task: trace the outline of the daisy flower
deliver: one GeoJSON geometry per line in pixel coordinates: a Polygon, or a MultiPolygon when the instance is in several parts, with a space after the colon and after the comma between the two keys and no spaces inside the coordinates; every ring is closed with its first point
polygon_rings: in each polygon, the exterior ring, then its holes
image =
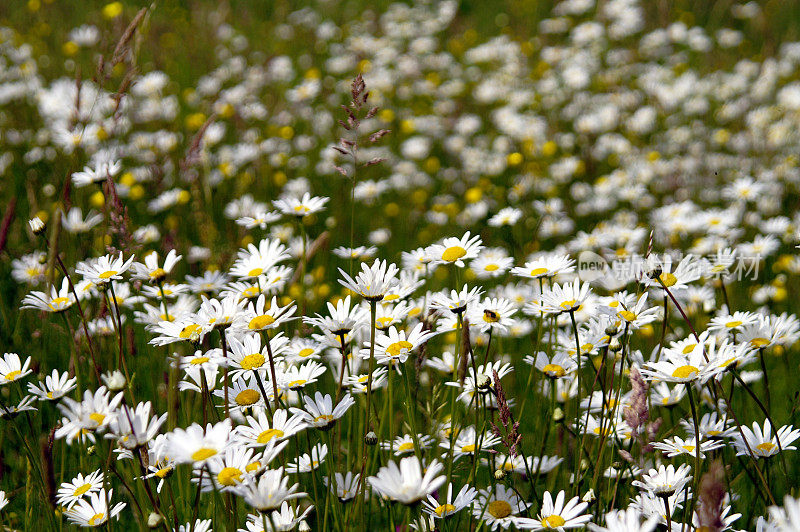
{"type": "Polygon", "coordinates": [[[371,487],[382,497],[408,505],[414,504],[424,499],[438,489],[446,480],[445,475],[438,475],[445,467],[435,459],[424,469],[419,459],[415,456],[401,458],[399,467],[394,461],[389,461],[387,465],[380,468],[376,475],[367,479],[371,487]]]}
{"type": "Polygon", "coordinates": [[[208,423],[204,429],[200,424],[194,423],[186,429],[177,428],[168,434],[167,454],[178,463],[191,463],[200,468],[205,462],[223,452],[228,447],[231,430],[231,422],[228,418],[214,425],[208,423]]]}
{"type": "Polygon", "coordinates": [[[646,379],[677,383],[689,383],[697,381],[704,383],[721,371],[721,368],[714,364],[706,361],[701,347],[685,353],[679,352],[666,352],[666,359],[655,362],[648,362],[640,369],[641,373],[646,379]]]}
{"type": "MultiPolygon", "coordinates": [[[[502,441],[490,431],[479,435],[474,426],[469,426],[459,432],[452,444],[453,450],[454,461],[459,459],[464,456],[469,456],[491,448],[502,441]]],[[[442,441],[439,446],[446,449],[450,448],[450,441],[442,441]]]]}
{"type": "Polygon", "coordinates": [[[564,285],[554,284],[552,288],[542,293],[540,303],[541,311],[548,314],[560,314],[566,312],[574,312],[579,310],[588,297],[590,288],[589,283],[581,283],[580,279],[575,279],[573,283],[565,283],[564,285]]]}
{"type": "Polygon", "coordinates": [[[373,302],[381,301],[384,297],[398,282],[396,276],[399,270],[395,264],[390,264],[377,258],[371,267],[364,263],[361,264],[361,272],[356,275],[355,279],[351,278],[345,271],[339,268],[339,273],[345,278],[338,281],[341,285],[355,293],[360,295],[368,301],[373,302]]]}
{"type": "Polygon", "coordinates": [[[182,257],[173,249],[166,255],[163,265],[159,265],[158,258],[158,253],[154,251],[146,255],[144,259],[144,263],[132,263],[132,278],[158,284],[162,283],[167,276],[182,257]]]}
{"type": "Polygon", "coordinates": [[[313,399],[307,395],[303,397],[305,406],[305,410],[293,407],[290,409],[293,414],[299,415],[304,422],[309,426],[318,428],[324,430],[331,428],[336,421],[343,416],[346,412],[355,402],[350,394],[345,394],[341,401],[334,408],[332,402],[331,396],[327,394],[323,396],[318,390],[313,399]]]}
{"type": "Polygon", "coordinates": [[[328,369],[322,364],[315,361],[311,361],[300,366],[291,366],[280,376],[278,385],[280,389],[289,390],[299,390],[310,384],[316,383],[319,377],[325,373],[328,369]]]}
{"type": "Polygon", "coordinates": [[[76,300],[70,288],[69,281],[65,276],[62,280],[60,289],[56,289],[55,283],[51,288],[49,293],[38,291],[32,291],[23,298],[22,302],[21,309],[31,309],[38,310],[50,313],[58,313],[63,312],[72,306],[76,300]]]}
{"type": "Polygon", "coordinates": [[[78,207],[72,207],[62,218],[61,223],[66,231],[73,234],[78,234],[87,232],[104,220],[102,215],[93,211],[88,212],[85,221],[83,218],[81,209],[78,207]]]}
{"type": "Polygon", "coordinates": [[[542,506],[536,519],[519,517],[512,520],[517,528],[525,530],[561,530],[584,527],[591,519],[591,515],[582,513],[588,508],[588,503],[580,501],[579,497],[574,497],[565,504],[565,493],[562,489],[557,495],[554,502],[549,491],[544,492],[542,506]]]}
{"type": "Polygon", "coordinates": [[[103,473],[99,469],[85,476],[80,473],[69,482],[65,482],[61,483],[56,496],[56,500],[59,505],[69,508],[89,494],[101,491],[103,487],[104,477],[103,473]]]}
{"type": "Polygon", "coordinates": [[[64,417],[61,422],[61,427],[56,430],[55,438],[67,438],[68,443],[72,443],[76,436],[85,436],[94,442],[93,431],[103,431],[111,422],[117,414],[116,410],[123,398],[121,391],[112,398],[105,386],[101,386],[95,392],[84,390],[83,400],[79,402],[67,397],[63,397],[61,402],[56,405],[64,417]]]}
{"type": "Polygon", "coordinates": [[[307,192],[300,198],[287,195],[273,201],[273,205],[284,215],[295,216],[301,218],[308,215],[321,211],[329,200],[327,197],[313,197],[307,192]]]}
{"type": "Polygon", "coordinates": [[[296,460],[288,463],[286,467],[286,472],[294,474],[303,473],[307,473],[317,469],[322,463],[324,463],[328,453],[327,445],[321,443],[314,446],[311,451],[310,457],[308,453],[298,456],[296,460]]]}
{"type": "Polygon", "coordinates": [[[256,279],[278,263],[284,261],[290,257],[284,245],[279,240],[262,239],[257,247],[253,244],[249,244],[247,248],[239,250],[236,260],[230,270],[230,274],[235,277],[242,279],[256,279]]]}
{"type": "Polygon", "coordinates": [[[665,497],[673,495],[677,491],[682,490],[686,484],[692,480],[692,476],[690,475],[691,467],[685,464],[681,465],[676,469],[672,464],[665,466],[662,464],[656,469],[650,469],[649,472],[642,475],[642,480],[634,480],[632,484],[640,488],[648,491],[660,497],[665,497]]]}
{"type": "Polygon", "coordinates": [[[289,344],[289,340],[281,332],[269,339],[269,351],[265,342],[262,347],[262,336],[256,333],[243,335],[239,337],[231,336],[228,341],[228,358],[223,362],[233,369],[232,375],[235,380],[247,376],[252,376],[256,372],[265,372],[268,368],[268,357],[271,350],[273,360],[279,360],[289,344]]]}
{"type": "Polygon", "coordinates": [[[472,237],[470,232],[466,232],[461,238],[451,237],[446,238],[439,244],[433,244],[426,250],[426,254],[431,257],[434,264],[453,264],[458,267],[463,268],[466,260],[474,259],[483,248],[479,234],[472,237]]]}
{"type": "Polygon", "coordinates": [[[471,306],[468,315],[470,323],[478,326],[482,333],[491,330],[496,330],[499,332],[505,332],[510,327],[515,324],[515,320],[511,317],[518,311],[510,300],[502,298],[488,298],[478,304],[471,306]]]}
{"type": "Polygon", "coordinates": [[[503,208],[490,218],[487,223],[493,227],[500,227],[505,225],[512,226],[519,220],[522,215],[522,211],[520,209],[512,207],[503,208]]]}
{"type": "Polygon", "coordinates": [[[111,501],[113,494],[113,490],[108,490],[108,495],[103,488],[100,491],[89,494],[88,499],[82,499],[65,512],[65,515],[70,522],[76,525],[84,527],[98,527],[106,522],[111,517],[117,517],[120,512],[125,508],[126,504],[121,502],[116,504],[109,510],[106,501],[111,501]]]}
{"type": "Polygon", "coordinates": [[[123,405],[120,412],[113,418],[109,425],[109,430],[104,438],[116,439],[118,445],[128,449],[134,449],[144,446],[156,436],[167,417],[167,412],[157,417],[151,417],[152,404],[149,402],[139,403],[132,411],[127,405],[123,405]]]}
{"type": "Polygon", "coordinates": [[[297,491],[299,487],[298,483],[289,486],[289,478],[283,476],[284,469],[282,467],[276,470],[266,470],[258,479],[248,478],[234,489],[235,494],[242,497],[247,504],[262,512],[277,509],[286,501],[306,496],[306,493],[297,491]]]}
{"type": "Polygon", "coordinates": [[[797,448],[791,444],[800,437],[800,430],[792,428],[794,426],[784,426],[777,430],[774,436],[772,434],[772,428],[769,420],[765,420],[763,430],[758,424],[754,422],[751,431],[749,427],[742,425],[741,429],[742,433],[735,433],[733,437],[733,443],[737,452],[737,456],[750,454],[750,450],[756,458],[768,458],[780,452],[780,450],[794,450],[797,448]]]}
{"type": "Polygon", "coordinates": [[[77,377],[70,378],[67,372],[59,374],[58,370],[54,369],[51,375],[46,376],[44,382],[40,382],[38,386],[32,383],[28,383],[27,387],[29,392],[38,397],[40,401],[49,400],[57,400],[76,388],[77,384],[77,377]]]}
{"type": "MultiPolygon", "coordinates": [[[[688,455],[694,458],[698,443],[695,437],[683,439],[675,435],[673,438],[665,440],[662,442],[653,442],[651,445],[655,448],[661,450],[670,458],[681,455],[688,455]]],[[[712,440],[706,440],[700,442],[700,458],[705,459],[704,453],[722,447],[724,442],[712,440]]]]}
{"type": "Polygon", "coordinates": [[[105,255],[95,260],[81,263],[75,268],[75,273],[83,276],[85,280],[89,281],[98,286],[103,286],[113,280],[122,280],[122,275],[133,265],[134,256],[131,256],[127,261],[123,260],[123,255],[121,251],[117,257],[110,255],[105,255]]]}
{"type": "Polygon", "coordinates": [[[470,267],[479,279],[495,278],[505,274],[508,269],[512,267],[513,263],[513,258],[509,257],[503,248],[485,248],[472,262],[470,267]]]}
{"type": "MultiPolygon", "coordinates": [[[[344,474],[340,473],[334,473],[333,489],[340,502],[344,503],[353,499],[358,493],[360,474],[354,474],[349,471],[344,474]]],[[[329,488],[331,488],[330,477],[323,477],[323,483],[329,488]]]]}
{"type": "Polygon", "coordinates": [[[513,518],[519,513],[527,509],[530,505],[522,500],[512,489],[507,488],[498,482],[493,491],[490,487],[480,491],[477,497],[477,502],[472,510],[473,515],[476,519],[481,520],[488,526],[490,530],[497,530],[498,528],[507,529],[513,524],[513,518]]]}
{"type": "MultiPolygon", "coordinates": [[[[405,434],[395,438],[391,441],[384,441],[380,443],[381,449],[388,451],[393,452],[395,456],[400,456],[413,453],[415,449],[414,437],[410,434],[405,434]]],[[[420,450],[428,449],[433,442],[433,438],[424,434],[417,434],[417,440],[420,446],[420,450]]]]}
{"type": "Polygon", "coordinates": [[[435,518],[448,518],[471,504],[477,495],[477,491],[472,487],[466,484],[462,487],[454,498],[452,493],[453,489],[453,485],[449,484],[447,490],[447,494],[444,502],[440,504],[438,500],[430,494],[426,500],[422,502],[422,510],[428,514],[435,518]]]}
{"type": "MultiPolygon", "coordinates": [[[[265,400],[256,381],[255,377],[247,378],[243,377],[234,381],[227,387],[228,395],[228,405],[231,410],[237,409],[241,412],[247,409],[259,407],[265,407],[265,400]]],[[[224,400],[225,394],[224,385],[223,389],[215,390],[214,395],[224,400]]]]}
{"type": "Polygon", "coordinates": [[[303,317],[304,322],[310,325],[315,326],[334,335],[346,335],[363,322],[364,316],[363,308],[358,306],[351,307],[351,297],[348,296],[343,299],[338,300],[335,305],[329,302],[326,304],[330,315],[325,318],[319,314],[314,315],[317,317],[303,317]]]}
{"type": "Polygon", "coordinates": [[[471,289],[465,284],[461,291],[451,290],[448,295],[447,291],[433,294],[430,302],[431,308],[438,310],[447,310],[454,314],[461,314],[465,312],[467,308],[478,301],[483,292],[482,287],[476,286],[471,289]]]}
{"type": "Polygon", "coordinates": [[[252,213],[252,216],[244,216],[236,219],[236,224],[244,227],[249,230],[258,227],[261,229],[266,229],[267,225],[280,219],[282,215],[276,211],[269,211],[263,210],[252,213]]]}
{"type": "Polygon", "coordinates": [[[18,354],[14,353],[4,353],[3,357],[0,361],[0,386],[15,381],[24,377],[31,373],[32,370],[29,369],[31,358],[29,357],[22,363],[18,354]]]}
{"type": "Polygon", "coordinates": [[[566,255],[547,254],[525,263],[524,267],[516,267],[511,270],[511,273],[516,276],[531,279],[536,279],[548,277],[554,277],[559,274],[570,273],[574,271],[575,260],[570,258],[566,255]]]}
{"type": "MultiPolygon", "coordinates": [[[[437,334],[432,331],[423,331],[424,325],[418,322],[407,334],[403,329],[399,331],[392,325],[387,332],[381,332],[379,336],[375,339],[375,352],[376,360],[382,364],[388,364],[394,366],[405,363],[409,355],[432,337],[437,334]]],[[[370,355],[366,349],[364,351],[367,357],[370,355]]],[[[369,343],[365,343],[365,348],[369,348],[369,343]]]]}
{"type": "Polygon", "coordinates": [[[558,379],[570,374],[576,370],[578,365],[572,358],[562,351],[557,351],[551,357],[543,352],[538,352],[535,358],[529,355],[524,358],[525,362],[532,365],[551,379],[558,379]]]}
{"type": "Polygon", "coordinates": [[[233,432],[236,440],[250,447],[261,447],[267,445],[272,441],[279,442],[283,441],[302,431],[306,426],[301,415],[296,414],[289,417],[289,413],[284,409],[276,409],[273,414],[271,422],[264,409],[257,409],[256,416],[246,416],[244,424],[238,425],[233,432]]]}
{"type": "Polygon", "coordinates": [[[601,526],[591,523],[587,523],[589,530],[593,532],[654,532],[660,520],[657,515],[651,515],[642,523],[642,515],[637,508],[631,506],[624,510],[611,510],[604,515],[605,528],[601,526]]]}
{"type": "Polygon", "coordinates": [[[284,306],[280,306],[277,301],[277,297],[274,296],[268,306],[266,304],[266,296],[262,293],[255,302],[250,302],[241,314],[236,319],[233,326],[238,329],[250,331],[262,331],[276,328],[293,319],[296,308],[295,304],[291,302],[284,306]]]}

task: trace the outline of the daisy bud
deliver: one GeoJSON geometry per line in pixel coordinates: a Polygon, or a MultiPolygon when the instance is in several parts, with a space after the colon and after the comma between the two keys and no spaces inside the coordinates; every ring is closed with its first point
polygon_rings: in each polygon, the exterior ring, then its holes
{"type": "Polygon", "coordinates": [[[494,478],[498,481],[500,481],[504,479],[506,475],[506,471],[503,468],[499,468],[494,471],[494,478]]]}
{"type": "Polygon", "coordinates": [[[593,489],[590,488],[584,495],[581,500],[586,503],[590,504],[594,502],[596,499],[596,497],[593,489]]]}
{"type": "Polygon", "coordinates": [[[605,330],[605,334],[611,337],[615,336],[619,331],[617,327],[613,324],[608,326],[605,330]]]}
{"type": "Polygon", "coordinates": [[[585,459],[581,459],[579,467],[581,471],[584,471],[588,469],[589,468],[589,464],[587,460],[584,458],[585,459]]]}
{"type": "Polygon", "coordinates": [[[163,516],[155,512],[151,512],[148,516],[147,520],[147,524],[148,528],[153,529],[160,527],[163,521],[163,516]]]}
{"type": "Polygon", "coordinates": [[[115,392],[123,390],[126,384],[126,380],[123,374],[118,370],[114,370],[113,372],[109,372],[102,375],[101,378],[106,386],[110,391],[115,392]]]}
{"type": "Polygon", "coordinates": [[[477,385],[478,389],[484,392],[488,391],[491,385],[491,378],[487,375],[483,374],[478,377],[477,381],[477,385]]]}
{"type": "Polygon", "coordinates": [[[367,445],[376,445],[378,441],[378,437],[374,431],[369,431],[365,436],[365,441],[367,445]]]}
{"type": "Polygon", "coordinates": [[[618,352],[622,349],[622,345],[620,341],[616,338],[613,338],[609,344],[609,350],[613,352],[618,352]]]}
{"type": "Polygon", "coordinates": [[[304,520],[302,520],[299,525],[298,528],[298,532],[311,532],[311,528],[308,523],[304,520]]]}
{"type": "Polygon", "coordinates": [[[96,448],[93,444],[86,449],[87,456],[92,456],[94,455],[96,451],[96,448]]]}
{"type": "Polygon", "coordinates": [[[553,412],[552,418],[555,423],[560,423],[564,421],[564,414],[563,410],[559,407],[557,407],[553,412]]]}
{"type": "Polygon", "coordinates": [[[38,217],[34,217],[28,221],[29,226],[34,235],[40,235],[45,232],[46,226],[44,222],[38,217]]]}

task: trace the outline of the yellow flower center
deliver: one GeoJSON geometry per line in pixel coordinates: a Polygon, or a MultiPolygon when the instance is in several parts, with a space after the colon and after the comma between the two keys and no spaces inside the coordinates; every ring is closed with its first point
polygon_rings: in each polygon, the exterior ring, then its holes
{"type": "Polygon", "coordinates": [[[193,358],[190,362],[191,365],[200,365],[209,361],[210,359],[211,358],[204,356],[200,356],[202,357],[197,357],[193,358]]]}
{"type": "Polygon", "coordinates": [[[326,424],[331,422],[335,419],[333,415],[326,414],[322,414],[314,418],[313,422],[317,423],[322,421],[326,422],[326,424]]]}
{"type": "Polygon", "coordinates": [[[20,375],[21,371],[17,370],[10,372],[6,374],[5,379],[8,381],[12,381],[18,377],[20,375]]]}
{"type": "Polygon", "coordinates": [[[244,298],[251,299],[257,297],[260,293],[260,289],[256,286],[251,286],[242,291],[242,295],[244,298]]]}
{"type": "Polygon", "coordinates": [[[271,439],[276,438],[280,438],[284,436],[284,432],[278,429],[270,428],[260,433],[256,441],[260,444],[264,444],[268,443],[271,439]]]}
{"type": "Polygon", "coordinates": [[[555,528],[562,527],[566,523],[565,519],[558,515],[553,515],[545,517],[541,520],[542,527],[546,528],[555,528]]]}
{"type": "Polygon", "coordinates": [[[627,310],[623,310],[618,312],[619,317],[628,322],[632,322],[637,318],[636,314],[632,312],[627,310]]]}
{"type": "Polygon", "coordinates": [[[251,463],[246,466],[246,470],[248,473],[252,473],[256,471],[261,468],[261,463],[258,461],[256,461],[251,463]]]}
{"type": "Polygon", "coordinates": [[[483,316],[483,320],[488,323],[495,323],[499,321],[500,317],[498,313],[492,310],[488,309],[484,309],[483,316]]]}
{"type": "Polygon", "coordinates": [[[265,357],[260,353],[254,353],[241,358],[240,365],[242,369],[247,370],[252,370],[261,367],[265,362],[265,357]]]}
{"type": "Polygon", "coordinates": [[[660,274],[659,279],[664,286],[668,288],[675,285],[678,280],[674,274],[667,272],[660,274]]]}
{"type": "Polygon", "coordinates": [[[688,445],[682,446],[683,447],[681,448],[690,453],[693,453],[696,447],[697,446],[688,445]]]}
{"type": "Polygon", "coordinates": [[[570,299],[572,300],[567,300],[561,303],[560,307],[564,309],[569,309],[573,308],[576,304],[576,300],[574,299],[570,299]]]}
{"type": "Polygon", "coordinates": [[[241,482],[242,471],[234,467],[225,467],[217,475],[219,483],[224,486],[233,486],[241,482]]]}
{"type": "Polygon", "coordinates": [[[382,329],[387,327],[392,322],[393,318],[391,317],[381,317],[376,319],[376,325],[377,327],[382,329]]]}
{"type": "Polygon", "coordinates": [[[313,354],[314,350],[311,348],[304,348],[298,352],[298,356],[302,358],[305,358],[313,354]]]}
{"type": "Polygon", "coordinates": [[[259,392],[255,390],[251,389],[245,389],[237,394],[235,400],[238,405],[243,406],[250,406],[258,402],[261,397],[259,392]]]}
{"type": "Polygon", "coordinates": [[[743,322],[739,320],[735,320],[727,322],[726,321],[725,326],[728,328],[733,328],[741,326],[743,322]]]}
{"type": "Polygon", "coordinates": [[[566,372],[562,366],[555,364],[550,363],[546,365],[542,368],[542,371],[549,376],[559,378],[564,376],[566,372]]]}
{"type": "Polygon", "coordinates": [[[699,373],[699,369],[691,365],[685,365],[677,368],[673,371],[672,376],[676,378],[683,379],[687,379],[698,373],[699,373]]]}
{"type": "Polygon", "coordinates": [[[98,277],[102,279],[108,279],[112,277],[118,273],[118,271],[114,270],[110,270],[99,274],[99,276],[98,277]]]}
{"type": "Polygon", "coordinates": [[[766,442],[756,445],[756,449],[762,452],[769,453],[773,452],[777,447],[778,446],[771,442],[766,442]]]}
{"type": "Polygon", "coordinates": [[[769,340],[767,338],[759,337],[760,338],[755,338],[750,340],[750,344],[754,347],[759,348],[763,347],[769,344],[769,340]]]}
{"type": "Polygon", "coordinates": [[[172,467],[167,466],[169,467],[166,467],[162,468],[155,472],[155,475],[160,478],[166,478],[172,471],[172,467]]]}
{"type": "Polygon", "coordinates": [[[548,269],[544,267],[540,267],[538,268],[532,269],[529,274],[533,277],[542,275],[548,273],[548,269]]]}
{"type": "Polygon", "coordinates": [[[197,324],[190,324],[183,328],[179,334],[180,339],[186,339],[190,338],[201,330],[201,326],[197,324]]]}
{"type": "Polygon", "coordinates": [[[50,303],[47,305],[53,310],[57,310],[57,308],[62,306],[66,304],[69,300],[67,297],[58,297],[53,299],[52,299],[50,303]]]}
{"type": "Polygon", "coordinates": [[[484,267],[484,270],[489,272],[496,271],[500,268],[499,267],[497,264],[489,264],[484,267]]]}
{"type": "Polygon", "coordinates": [[[459,246],[453,246],[448,248],[443,252],[442,256],[442,260],[449,262],[454,262],[458,260],[466,255],[466,251],[463,247],[459,246]]]}
{"type": "Polygon", "coordinates": [[[99,425],[100,425],[104,422],[105,416],[104,414],[95,412],[89,415],[89,418],[93,421],[99,425]]]}
{"type": "Polygon", "coordinates": [[[167,272],[162,268],[159,267],[149,273],[149,277],[152,279],[160,279],[166,276],[167,272]]]}
{"type": "Polygon", "coordinates": [[[87,483],[79,487],[74,490],[73,495],[75,497],[79,497],[83,495],[88,492],[91,488],[91,484],[87,483]]]}
{"type": "Polygon", "coordinates": [[[267,327],[276,321],[271,315],[263,315],[257,316],[251,319],[248,325],[249,329],[254,330],[260,330],[267,327]]]}
{"type": "Polygon", "coordinates": [[[414,447],[413,442],[404,442],[398,446],[398,451],[409,451],[413,450],[414,447]]]}
{"type": "Polygon", "coordinates": [[[501,519],[509,516],[512,512],[512,507],[507,501],[503,500],[495,500],[490,502],[487,509],[490,515],[496,519],[501,519]]]}
{"type": "Polygon", "coordinates": [[[438,506],[435,510],[436,514],[440,517],[443,515],[448,514],[453,512],[457,509],[454,505],[450,504],[445,504],[438,506]]]}
{"type": "Polygon", "coordinates": [[[297,379],[299,380],[292,381],[288,383],[287,387],[291,389],[301,387],[306,384],[307,381],[303,379],[297,379]]]}
{"type": "Polygon", "coordinates": [[[193,461],[202,461],[207,459],[217,454],[217,450],[211,448],[207,448],[203,447],[194,452],[191,456],[193,461]]]}
{"type": "Polygon", "coordinates": [[[464,453],[471,453],[475,451],[475,445],[473,444],[470,444],[462,446],[461,451],[464,453]]]}
{"type": "Polygon", "coordinates": [[[410,350],[414,347],[413,344],[405,340],[400,340],[402,341],[395,342],[389,345],[386,349],[386,353],[392,356],[397,356],[401,354],[405,350],[410,350]]]}
{"type": "Polygon", "coordinates": [[[692,344],[684,347],[682,351],[683,353],[684,354],[688,354],[692,352],[698,344],[692,344]]]}
{"type": "Polygon", "coordinates": [[[249,271],[248,274],[249,277],[257,277],[263,273],[263,268],[254,268],[249,271]]]}
{"type": "Polygon", "coordinates": [[[105,517],[105,513],[98,513],[94,515],[87,521],[90,526],[94,526],[103,522],[105,517]]]}

